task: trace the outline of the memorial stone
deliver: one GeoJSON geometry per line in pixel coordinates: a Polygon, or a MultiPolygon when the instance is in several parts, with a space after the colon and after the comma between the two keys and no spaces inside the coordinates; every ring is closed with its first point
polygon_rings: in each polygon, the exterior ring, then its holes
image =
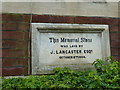
{"type": "Polygon", "coordinates": [[[74,70],[81,70],[89,68],[93,68],[91,64],[97,59],[104,59],[108,56],[110,56],[110,50],[109,37],[109,33],[108,26],[106,25],[98,25],[80,24],[62,24],[44,23],[33,23],[32,26],[32,74],[48,74],[52,73],[53,68],[58,67],[68,67],[74,70]]]}

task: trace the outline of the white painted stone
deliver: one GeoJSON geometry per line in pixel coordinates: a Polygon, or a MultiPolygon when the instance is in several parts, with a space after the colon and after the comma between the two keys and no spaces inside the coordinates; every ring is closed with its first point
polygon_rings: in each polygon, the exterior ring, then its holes
{"type": "Polygon", "coordinates": [[[75,70],[79,70],[87,68],[91,68],[91,64],[97,59],[104,59],[108,56],[110,55],[109,35],[108,25],[92,25],[68,24],[56,24],[48,23],[50,24],[44,23],[33,23],[32,26],[32,74],[46,74],[51,73],[52,69],[56,67],[66,67],[64,66],[70,67],[70,68],[75,70]],[[64,45],[66,47],[61,47],[64,45]],[[66,38],[66,42],[65,40],[66,38]]]}

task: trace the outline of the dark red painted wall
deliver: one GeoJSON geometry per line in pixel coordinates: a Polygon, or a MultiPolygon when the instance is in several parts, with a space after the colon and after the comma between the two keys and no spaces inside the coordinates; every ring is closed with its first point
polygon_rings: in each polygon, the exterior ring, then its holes
{"type": "Polygon", "coordinates": [[[68,23],[85,24],[105,24],[109,25],[110,35],[110,44],[112,57],[113,55],[115,59],[120,61],[120,19],[116,18],[104,17],[96,17],[70,16],[62,16],[44,15],[37,15],[19,14],[3,14],[2,17],[2,50],[2,72],[3,76],[14,75],[28,75],[31,73],[30,68],[31,64],[30,49],[30,44],[31,40],[30,33],[30,23],[68,23]]]}
{"type": "Polygon", "coordinates": [[[28,71],[30,58],[30,36],[29,38],[30,32],[29,34],[30,30],[30,15],[14,14],[3,14],[2,17],[2,68],[3,66],[2,73],[4,75],[28,75],[28,71]]]}

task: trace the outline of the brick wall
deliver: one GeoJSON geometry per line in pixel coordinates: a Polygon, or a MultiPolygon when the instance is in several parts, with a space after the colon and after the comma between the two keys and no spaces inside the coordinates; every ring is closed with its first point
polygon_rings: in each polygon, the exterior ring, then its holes
{"type": "Polygon", "coordinates": [[[29,65],[28,67],[29,63],[30,57],[29,51],[30,53],[30,37],[29,39],[30,32],[29,34],[30,30],[30,15],[14,14],[3,14],[2,17],[2,40],[3,38],[2,43],[2,65],[3,69],[2,71],[3,75],[28,75],[29,72],[28,71],[29,65]]]}
{"type": "Polygon", "coordinates": [[[38,15],[20,14],[3,14],[2,17],[2,58],[2,72],[3,76],[14,75],[28,75],[32,72],[30,70],[31,62],[30,64],[31,59],[30,54],[30,23],[34,22],[35,23],[69,23],[86,24],[105,24],[109,25],[110,33],[110,44],[112,57],[113,55],[115,59],[120,61],[120,19],[116,18],[102,17],[92,17],[74,16],[61,16],[43,15],[38,15]]]}

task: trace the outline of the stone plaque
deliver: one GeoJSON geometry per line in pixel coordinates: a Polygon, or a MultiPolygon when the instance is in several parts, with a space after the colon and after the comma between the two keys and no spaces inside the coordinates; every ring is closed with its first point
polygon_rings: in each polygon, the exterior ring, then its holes
{"type": "Polygon", "coordinates": [[[108,26],[106,25],[89,25],[71,24],[54,24],[48,23],[50,24],[43,23],[39,24],[33,23],[32,26],[32,74],[47,74],[52,73],[53,68],[58,67],[69,67],[74,70],[79,70],[87,68],[91,68],[91,63],[92,63],[97,59],[104,59],[108,56],[110,55],[109,37],[108,26]]]}

